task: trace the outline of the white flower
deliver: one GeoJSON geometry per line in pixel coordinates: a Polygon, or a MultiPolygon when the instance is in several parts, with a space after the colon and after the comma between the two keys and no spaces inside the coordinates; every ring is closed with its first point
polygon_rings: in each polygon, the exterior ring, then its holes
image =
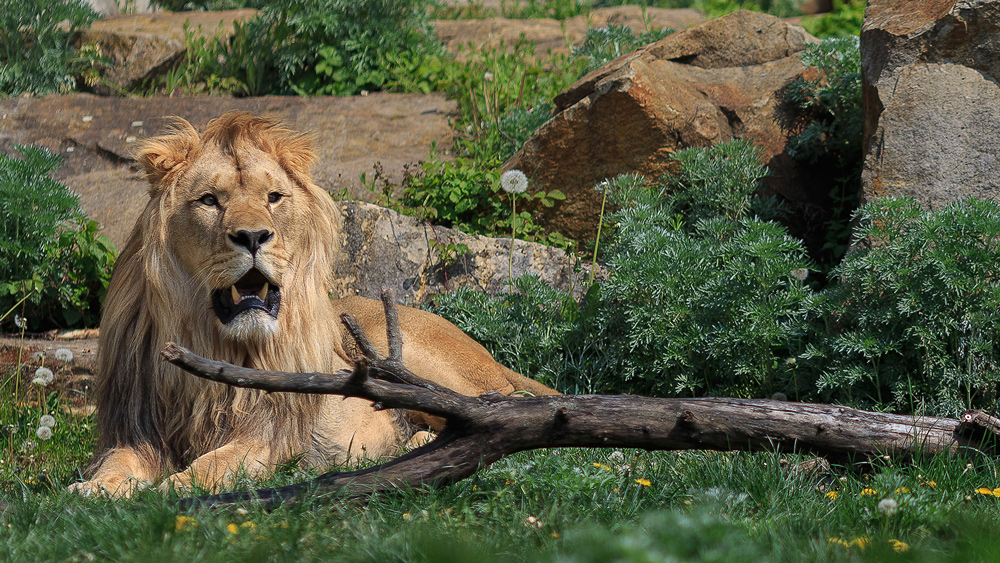
{"type": "Polygon", "coordinates": [[[39,367],[34,374],[35,378],[32,383],[39,384],[35,382],[39,380],[43,386],[48,384],[52,382],[54,377],[53,373],[50,369],[43,367],[39,367]]]}
{"type": "Polygon", "coordinates": [[[491,82],[494,78],[494,74],[491,72],[485,72],[483,77],[484,81],[489,82],[491,82]]]}
{"type": "Polygon", "coordinates": [[[26,328],[26,318],[19,315],[15,314],[14,321],[16,327],[22,329],[26,328]]]}
{"type": "Polygon", "coordinates": [[[799,281],[805,281],[809,274],[809,270],[806,268],[799,268],[791,271],[790,274],[793,278],[799,281]]]}
{"type": "Polygon", "coordinates": [[[524,173],[516,169],[512,169],[502,174],[500,179],[502,188],[506,193],[518,194],[526,191],[528,180],[524,173]]]}
{"type": "Polygon", "coordinates": [[[625,455],[620,451],[615,450],[609,456],[609,460],[615,462],[620,462],[624,461],[625,455]]]}
{"type": "Polygon", "coordinates": [[[49,440],[52,436],[52,429],[47,426],[40,426],[36,431],[36,436],[41,440],[49,440]]]}
{"type": "Polygon", "coordinates": [[[35,362],[36,361],[40,362],[44,360],[46,355],[44,351],[38,351],[34,353],[33,352],[32,358],[35,362]]]}
{"type": "Polygon", "coordinates": [[[898,508],[898,504],[897,501],[891,498],[885,498],[880,501],[877,506],[878,511],[888,516],[895,514],[898,508]]]}
{"type": "Polygon", "coordinates": [[[40,426],[44,427],[48,427],[50,428],[54,426],[55,420],[53,416],[49,415],[43,415],[40,419],[40,426]]]}
{"type": "Polygon", "coordinates": [[[54,356],[56,360],[66,363],[72,362],[74,356],[71,350],[66,348],[60,348],[55,351],[54,356]]]}

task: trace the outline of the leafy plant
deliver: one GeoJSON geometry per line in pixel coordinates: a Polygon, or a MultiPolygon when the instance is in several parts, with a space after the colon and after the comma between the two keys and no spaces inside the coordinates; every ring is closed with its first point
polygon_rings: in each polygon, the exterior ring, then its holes
{"type": "Polygon", "coordinates": [[[100,16],[83,0],[0,0],[0,94],[11,96],[26,94],[44,94],[70,91],[76,87],[76,77],[92,66],[94,61],[84,53],[75,50],[72,41],[77,31],[88,26],[100,16]]]}
{"type": "Polygon", "coordinates": [[[115,254],[114,246],[105,236],[99,235],[97,223],[86,219],[79,207],[76,195],[48,176],[60,163],[59,157],[39,148],[18,147],[24,158],[20,160],[0,153],[0,216],[3,220],[0,229],[0,309],[6,310],[26,296],[24,310],[33,327],[88,325],[96,324],[101,299],[107,286],[115,254]]]}
{"type": "Polygon", "coordinates": [[[822,368],[819,387],[857,404],[902,411],[956,415],[970,408],[996,409],[1000,376],[1000,281],[996,276],[1000,268],[1000,206],[994,202],[974,200],[957,201],[937,211],[926,212],[912,199],[881,200],[867,204],[857,212],[855,247],[833,271],[838,283],[827,298],[825,316],[830,335],[823,347],[811,347],[809,357],[822,368]]]}
{"type": "Polygon", "coordinates": [[[587,61],[586,72],[590,71],[600,67],[626,53],[631,52],[643,46],[660,40],[671,34],[675,30],[668,28],[649,30],[636,35],[629,27],[617,24],[609,24],[608,26],[588,29],[583,43],[578,47],[574,47],[574,55],[587,61]]]}
{"type": "Polygon", "coordinates": [[[861,181],[863,120],[859,44],[857,36],[841,39],[828,39],[818,44],[809,46],[801,55],[803,62],[817,70],[814,78],[800,78],[790,84],[786,91],[786,100],[798,110],[803,127],[802,132],[790,140],[787,148],[788,154],[814,170],[823,170],[830,179],[829,203],[832,212],[825,225],[825,241],[822,247],[821,261],[828,266],[836,264],[846,251],[851,232],[850,218],[857,205],[858,191],[861,181]]]}
{"type": "Polygon", "coordinates": [[[804,17],[800,23],[810,34],[822,38],[859,36],[863,21],[866,4],[866,0],[833,0],[833,9],[830,13],[804,17]]]}

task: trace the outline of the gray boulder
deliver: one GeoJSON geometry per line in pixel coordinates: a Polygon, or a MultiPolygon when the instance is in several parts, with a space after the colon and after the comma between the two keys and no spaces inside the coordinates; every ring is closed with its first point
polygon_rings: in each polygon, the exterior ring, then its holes
{"type": "Polygon", "coordinates": [[[1000,1],[993,0],[896,2],[889,0],[869,0],[861,37],[865,115],[865,155],[862,181],[863,199],[911,195],[929,210],[964,196],[1000,200],[1000,142],[997,135],[1000,123],[1000,1]]]}

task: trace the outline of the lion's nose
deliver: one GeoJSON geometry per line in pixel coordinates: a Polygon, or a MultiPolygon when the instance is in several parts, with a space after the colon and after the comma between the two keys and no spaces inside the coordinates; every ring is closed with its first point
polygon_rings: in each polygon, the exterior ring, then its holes
{"type": "Polygon", "coordinates": [[[240,230],[234,235],[230,234],[229,238],[236,246],[245,248],[249,251],[251,255],[255,255],[261,246],[267,242],[272,238],[273,233],[268,230],[249,231],[245,230],[240,230]]]}

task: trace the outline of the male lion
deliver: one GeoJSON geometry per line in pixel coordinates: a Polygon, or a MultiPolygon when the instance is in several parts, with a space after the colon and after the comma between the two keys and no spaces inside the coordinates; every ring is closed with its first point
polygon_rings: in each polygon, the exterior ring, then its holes
{"type": "MultiPolygon", "coordinates": [[[[74,491],[126,496],[170,473],[160,488],[190,488],[194,483],[215,491],[228,485],[238,473],[260,477],[295,455],[311,467],[389,454],[412,437],[419,422],[432,427],[435,421],[415,413],[376,411],[368,401],[331,396],[272,393],[236,388],[196,378],[159,359],[166,341],[174,341],[204,356],[247,367],[296,372],[329,372],[350,367],[355,345],[338,320],[341,313],[352,313],[384,352],[385,332],[381,303],[360,297],[328,298],[335,242],[334,206],[330,196],[313,183],[308,168],[316,161],[307,139],[271,121],[245,112],[230,112],[209,123],[202,135],[179,117],[166,134],[143,142],[136,155],[150,182],[150,199],[118,260],[103,308],[96,386],[100,439],[88,481],[71,485],[74,491]]],[[[420,376],[472,396],[492,390],[507,394],[520,390],[549,395],[555,392],[496,363],[487,351],[447,321],[423,311],[402,307],[399,311],[406,366],[420,376]]]]}

